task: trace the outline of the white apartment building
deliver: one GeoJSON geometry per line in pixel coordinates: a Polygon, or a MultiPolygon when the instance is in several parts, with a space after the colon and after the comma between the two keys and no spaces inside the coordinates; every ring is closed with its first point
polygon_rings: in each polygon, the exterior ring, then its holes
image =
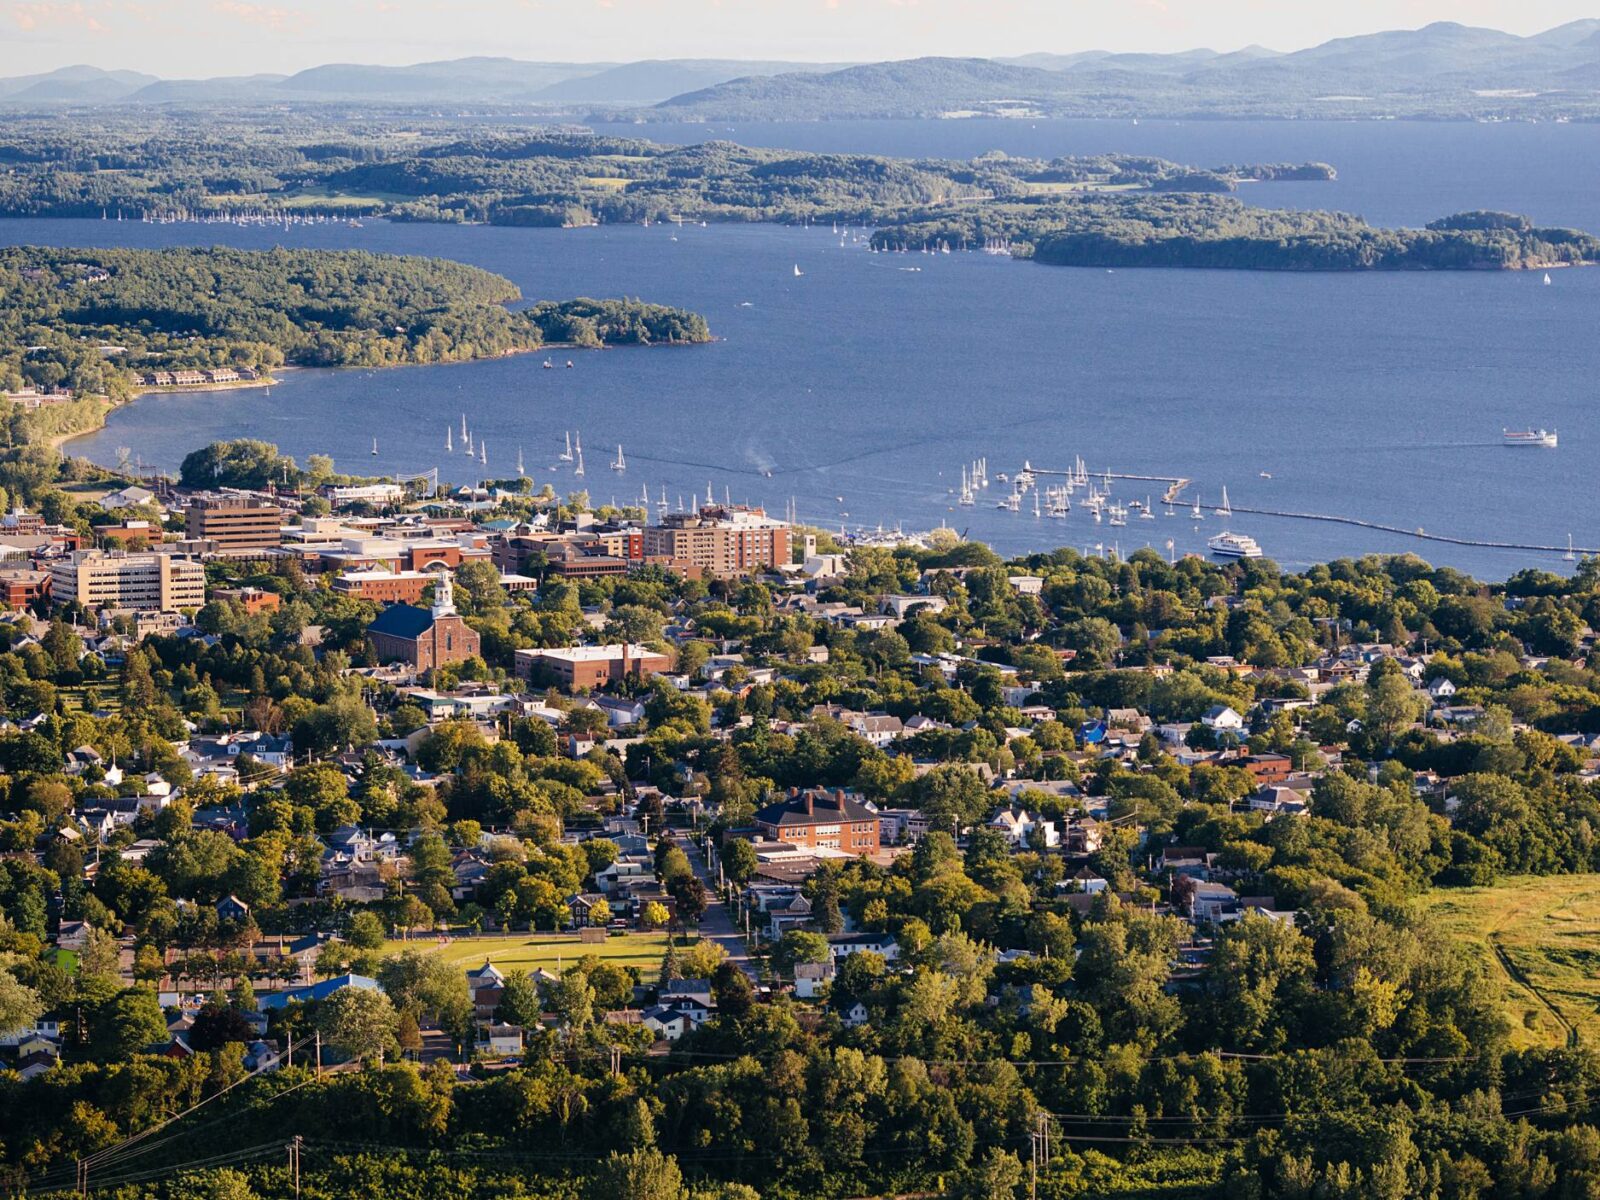
{"type": "Polygon", "coordinates": [[[87,608],[175,612],[200,609],[206,602],[204,567],[197,561],[164,554],[114,551],[80,550],[51,564],[52,600],[61,605],[77,602],[87,608]]]}

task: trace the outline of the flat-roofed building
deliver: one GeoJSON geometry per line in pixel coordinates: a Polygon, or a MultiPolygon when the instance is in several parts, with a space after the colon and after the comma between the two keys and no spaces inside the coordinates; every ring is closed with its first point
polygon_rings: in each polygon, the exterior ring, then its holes
{"type": "Polygon", "coordinates": [[[379,567],[344,571],[333,579],[332,589],[336,592],[356,598],[380,603],[417,604],[421,600],[426,589],[437,581],[437,574],[417,571],[389,571],[379,567]]]}
{"type": "Polygon", "coordinates": [[[76,602],[89,608],[174,612],[200,609],[205,603],[205,572],[200,562],[165,554],[88,550],[75,552],[50,564],[52,600],[60,606],[76,602]]]}
{"type": "Polygon", "coordinates": [[[740,506],[708,505],[693,513],[670,514],[643,531],[643,556],[669,560],[693,566],[714,577],[731,578],[789,563],[790,557],[790,525],[767,516],[763,509],[740,506]]]}
{"type": "Polygon", "coordinates": [[[671,663],[667,656],[636,643],[553,649],[520,649],[515,652],[515,672],[520,678],[535,680],[547,676],[567,690],[592,689],[635,675],[643,677],[666,671],[671,663]]]}
{"type": "Polygon", "coordinates": [[[200,497],[191,503],[185,513],[186,534],[189,538],[209,540],[215,544],[219,553],[226,554],[232,551],[265,549],[280,546],[283,512],[277,507],[247,496],[226,495],[218,497],[200,497]]]}

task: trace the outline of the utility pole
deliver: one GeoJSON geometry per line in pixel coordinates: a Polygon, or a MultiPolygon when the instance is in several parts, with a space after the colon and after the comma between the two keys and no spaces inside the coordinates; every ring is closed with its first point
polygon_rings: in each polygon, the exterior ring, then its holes
{"type": "Polygon", "coordinates": [[[322,1072],[322,1063],[320,1045],[320,1029],[315,1034],[315,1046],[314,1050],[315,1060],[315,1071],[316,1077],[320,1079],[322,1072]]]}
{"type": "Polygon", "coordinates": [[[1041,1164],[1048,1170],[1049,1158],[1049,1114],[1042,1112],[1036,1114],[1036,1125],[1030,1136],[1031,1149],[1030,1170],[1030,1200],[1037,1200],[1037,1177],[1041,1164]]]}
{"type": "Polygon", "coordinates": [[[80,1159],[77,1163],[77,1190],[80,1195],[87,1196],[88,1192],[88,1183],[89,1165],[86,1160],[80,1159]]]}
{"type": "Polygon", "coordinates": [[[609,1051],[610,1059],[610,1072],[613,1076],[620,1075],[621,1071],[621,1066],[622,1050],[620,1046],[612,1046],[609,1051]]]}
{"type": "Polygon", "coordinates": [[[302,1137],[297,1134],[287,1146],[290,1169],[295,1200],[300,1200],[300,1159],[302,1144],[302,1137]]]}

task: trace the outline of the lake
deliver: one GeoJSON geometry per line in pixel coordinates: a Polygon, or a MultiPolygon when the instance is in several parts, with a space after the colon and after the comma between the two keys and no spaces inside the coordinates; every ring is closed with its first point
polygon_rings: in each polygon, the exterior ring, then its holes
{"type": "MultiPolygon", "coordinates": [[[[953,525],[1010,553],[1059,545],[1198,550],[1223,527],[1257,537],[1268,555],[1294,568],[1340,555],[1409,551],[1495,579],[1528,565],[1564,570],[1561,553],[1454,546],[1348,526],[1238,513],[1225,523],[1212,513],[1224,485],[1235,507],[1333,514],[1479,540],[1600,547],[1593,467],[1600,431],[1593,403],[1600,272],[1488,273],[1302,275],[1197,271],[1100,271],[1051,268],[978,254],[878,256],[826,229],[738,226],[533,230],[377,223],[272,230],[127,222],[7,220],[0,229],[8,243],[352,247],[457,258],[510,276],[529,297],[635,296],[703,311],[719,339],[713,346],[571,353],[574,369],[541,370],[540,355],[441,367],[291,373],[273,390],[152,397],[116,412],[106,430],[72,443],[69,450],[111,464],[122,447],[143,463],[174,469],[186,452],[218,437],[259,436],[299,458],[325,451],[347,472],[427,471],[460,484],[477,474],[462,454],[444,454],[445,431],[465,418],[487,447],[491,475],[511,474],[519,449],[534,480],[603,500],[727,494],[828,527],[953,525]],[[953,503],[962,465],[986,455],[991,477],[1023,464],[1060,469],[1081,454],[1092,470],[1192,478],[1207,514],[1101,526],[1078,509],[1065,521],[997,510],[998,482],[970,509],[953,503]],[[1560,450],[1512,450],[1499,445],[1502,426],[1559,428],[1560,450]],[[576,482],[556,458],[566,431],[582,432],[588,478],[576,482]],[[620,441],[628,456],[625,474],[607,469],[620,441]]],[[[717,131],[751,143],[904,154],[1147,152],[1195,163],[1328,160],[1341,170],[1334,184],[1256,184],[1241,193],[1255,203],[1346,208],[1376,221],[1413,223],[1471,206],[1526,211],[1543,221],[1600,229],[1600,126],[1381,123],[835,122],[717,131]]],[[[1119,499],[1159,498],[1160,484],[1117,483],[1119,499]]],[[[665,140],[703,136],[705,127],[629,129],[665,140]]]]}

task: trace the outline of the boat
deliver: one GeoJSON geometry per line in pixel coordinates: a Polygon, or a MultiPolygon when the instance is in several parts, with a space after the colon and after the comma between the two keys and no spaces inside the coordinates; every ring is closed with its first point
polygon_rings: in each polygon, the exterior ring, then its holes
{"type": "Polygon", "coordinates": [[[1554,430],[1548,430],[1541,428],[1517,431],[1508,429],[1502,429],[1503,444],[1507,446],[1520,447],[1556,448],[1558,444],[1558,433],[1554,430]]]}
{"type": "Polygon", "coordinates": [[[517,473],[519,477],[524,476],[525,474],[523,455],[522,449],[519,446],[517,461],[517,473]]]}
{"type": "Polygon", "coordinates": [[[1272,473],[1265,471],[1259,472],[1259,477],[1265,479],[1269,480],[1273,478],[1272,473]]]}
{"type": "Polygon", "coordinates": [[[565,365],[566,369],[574,369],[574,364],[572,360],[566,360],[565,365]]]}
{"type": "Polygon", "coordinates": [[[612,471],[620,473],[626,471],[626,465],[621,444],[619,443],[617,449],[617,455],[615,460],[610,464],[612,471]]]}
{"type": "Polygon", "coordinates": [[[559,460],[563,462],[569,462],[573,461],[572,440],[570,430],[565,434],[565,443],[566,447],[563,453],[559,456],[559,460]]]}
{"type": "Polygon", "coordinates": [[[486,446],[480,439],[479,446],[479,458],[480,464],[486,466],[487,461],[486,456],[486,446]]]}
{"type": "Polygon", "coordinates": [[[1251,537],[1224,531],[1208,540],[1207,545],[1213,555],[1221,557],[1246,558],[1259,558],[1263,555],[1259,544],[1251,537]]]}
{"type": "Polygon", "coordinates": [[[1222,489],[1222,493],[1220,505],[1214,510],[1216,515],[1225,517],[1233,515],[1227,492],[1225,485],[1222,489]]]}
{"type": "Polygon", "coordinates": [[[553,369],[554,365],[551,360],[547,358],[541,364],[542,368],[548,370],[553,369]]]}
{"type": "Polygon", "coordinates": [[[1543,276],[1543,284],[1547,286],[1551,285],[1552,281],[1551,277],[1548,271],[1546,271],[1543,276]]]}
{"type": "Polygon", "coordinates": [[[576,464],[574,470],[574,475],[581,478],[585,476],[585,471],[581,447],[580,444],[576,451],[576,464]]]}
{"type": "Polygon", "coordinates": [[[446,449],[447,453],[454,453],[453,438],[453,431],[447,426],[446,449]]]}
{"type": "Polygon", "coordinates": [[[372,442],[371,455],[376,456],[379,454],[377,438],[373,438],[372,442]]]}
{"type": "Polygon", "coordinates": [[[1154,520],[1155,516],[1148,496],[1140,514],[1140,520],[1154,520]]]}
{"type": "Polygon", "coordinates": [[[1199,521],[1204,519],[1204,515],[1198,498],[1196,498],[1193,504],[1191,514],[1192,520],[1199,521]]]}
{"type": "Polygon", "coordinates": [[[794,277],[800,277],[804,274],[796,263],[793,268],[793,273],[794,277]]]}

